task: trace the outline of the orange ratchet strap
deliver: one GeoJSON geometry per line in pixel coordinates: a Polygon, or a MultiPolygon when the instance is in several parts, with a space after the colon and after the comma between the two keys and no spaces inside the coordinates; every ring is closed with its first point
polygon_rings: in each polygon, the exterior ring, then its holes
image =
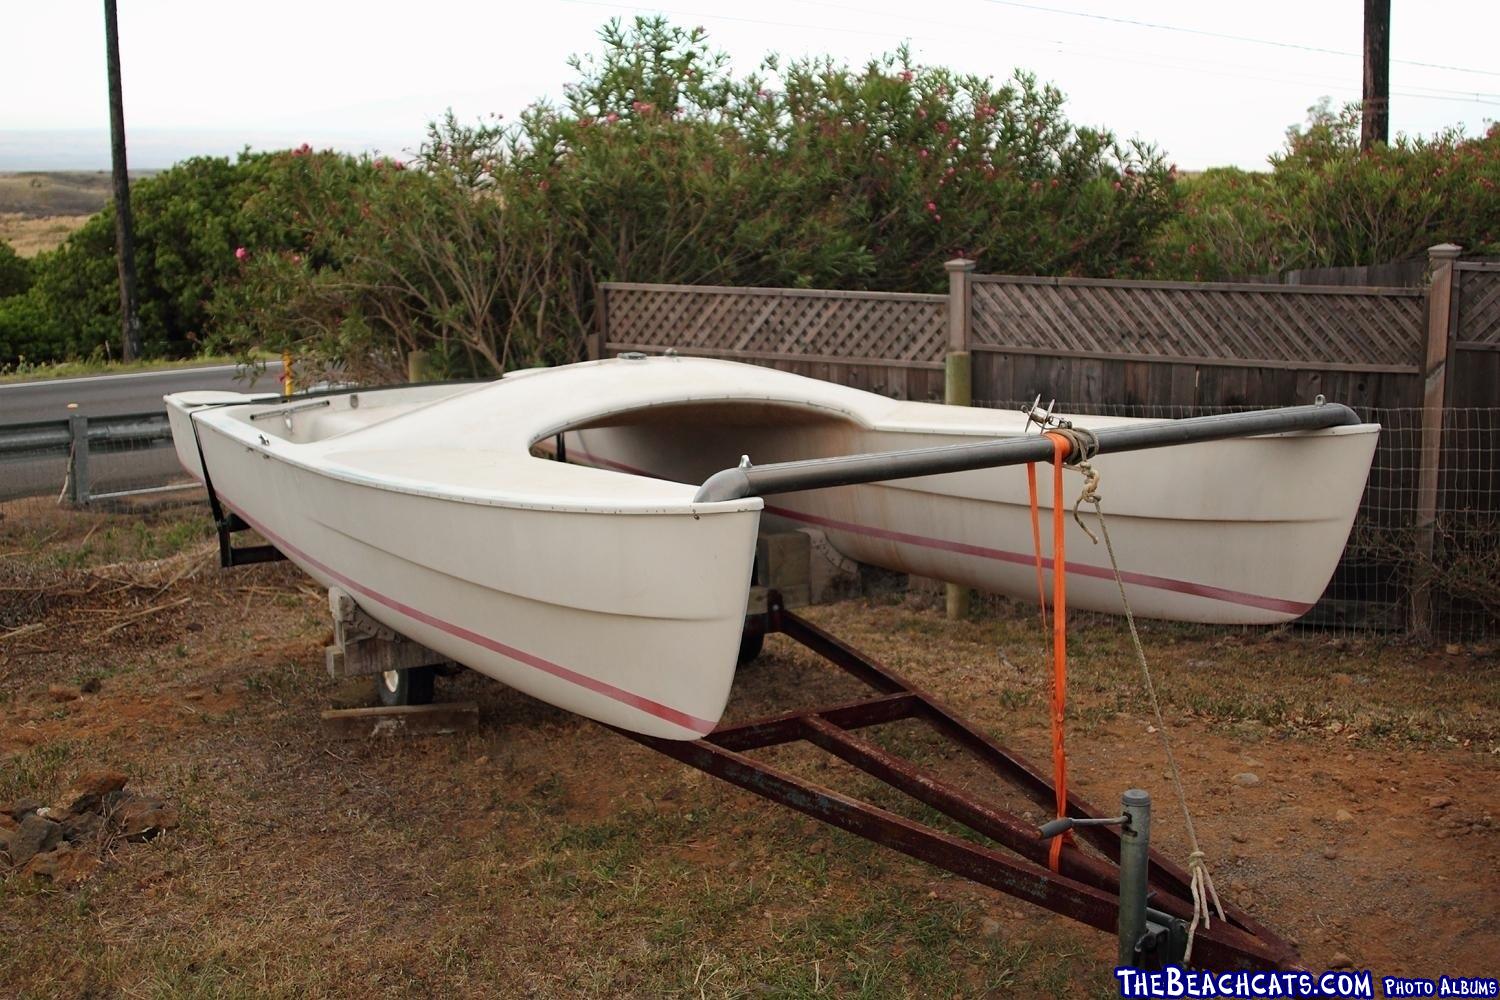
{"type": "MultiPolygon", "coordinates": [[[[1071,443],[1061,435],[1049,432],[1045,435],[1053,441],[1053,587],[1052,636],[1054,676],[1051,703],[1051,729],[1057,818],[1067,815],[1066,759],[1064,737],[1064,719],[1066,700],[1066,592],[1065,517],[1062,477],[1064,463],[1071,450],[1071,443]]],[[[1040,520],[1035,463],[1027,463],[1027,472],[1034,545],[1044,630],[1046,626],[1045,593],[1040,532],[1040,520]]],[[[1060,852],[1065,840],[1072,842],[1071,831],[1052,839],[1049,856],[1049,866],[1054,872],[1059,870],[1060,852]]]]}

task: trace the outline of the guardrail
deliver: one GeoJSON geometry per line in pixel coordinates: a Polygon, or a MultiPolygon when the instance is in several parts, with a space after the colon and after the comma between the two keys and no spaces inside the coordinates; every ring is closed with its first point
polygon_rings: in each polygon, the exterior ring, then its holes
{"type": "Polygon", "coordinates": [[[39,456],[44,455],[67,456],[68,462],[64,495],[74,503],[85,505],[92,501],[194,488],[197,482],[99,493],[90,492],[89,460],[91,453],[152,447],[171,440],[171,431],[166,413],[158,411],[95,418],[73,413],[68,419],[0,426],[0,461],[15,455],[39,456]]]}

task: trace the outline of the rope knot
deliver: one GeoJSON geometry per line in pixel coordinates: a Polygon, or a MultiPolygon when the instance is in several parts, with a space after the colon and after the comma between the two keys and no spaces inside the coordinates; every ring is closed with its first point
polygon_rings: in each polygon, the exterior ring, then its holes
{"type": "Polygon", "coordinates": [[[1085,464],[1098,453],[1099,445],[1097,435],[1086,428],[1069,426],[1053,428],[1047,431],[1048,436],[1061,437],[1069,446],[1069,453],[1064,459],[1064,465],[1077,467],[1085,464]]]}
{"type": "Polygon", "coordinates": [[[1216,911],[1220,920],[1226,919],[1211,876],[1207,867],[1205,852],[1196,843],[1196,837],[1189,826],[1190,836],[1194,842],[1194,848],[1188,856],[1188,868],[1190,875],[1190,888],[1194,906],[1193,917],[1188,929],[1183,963],[1190,961],[1195,934],[1200,921],[1205,928],[1211,928],[1212,911],[1216,911]]]}

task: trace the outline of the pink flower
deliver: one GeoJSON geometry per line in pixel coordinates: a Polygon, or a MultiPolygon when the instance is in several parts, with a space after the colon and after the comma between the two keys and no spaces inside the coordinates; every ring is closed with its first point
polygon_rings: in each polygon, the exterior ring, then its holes
{"type": "Polygon", "coordinates": [[[236,260],[243,261],[247,260],[250,256],[249,252],[245,247],[241,246],[236,249],[234,253],[236,260]]]}
{"type": "Polygon", "coordinates": [[[936,208],[935,202],[929,200],[926,204],[926,209],[930,212],[936,212],[936,208]]]}
{"type": "Polygon", "coordinates": [[[924,159],[928,158],[930,154],[929,149],[923,148],[918,150],[918,154],[919,158],[924,159]]]}
{"type": "Polygon", "coordinates": [[[306,156],[311,154],[311,148],[309,144],[305,142],[291,152],[293,156],[306,156]]]}
{"type": "Polygon", "coordinates": [[[910,71],[903,71],[899,74],[899,78],[904,82],[911,82],[913,78],[913,73],[910,71]]]}
{"type": "Polygon", "coordinates": [[[605,122],[612,124],[619,121],[619,114],[612,112],[605,117],[605,122]]]}

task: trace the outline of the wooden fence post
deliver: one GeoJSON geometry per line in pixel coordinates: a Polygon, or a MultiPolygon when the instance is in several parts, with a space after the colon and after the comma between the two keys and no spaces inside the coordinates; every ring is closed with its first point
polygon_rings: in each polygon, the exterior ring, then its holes
{"type": "Polygon", "coordinates": [[[608,329],[607,303],[608,291],[604,282],[596,285],[595,306],[595,318],[594,329],[591,334],[585,338],[585,350],[586,360],[599,360],[605,357],[605,345],[607,341],[608,329]]]}
{"type": "MultiPolygon", "coordinates": [[[[953,259],[945,263],[949,278],[948,319],[948,346],[945,358],[945,404],[972,406],[973,389],[970,346],[972,319],[971,300],[971,277],[976,262],[965,259],[953,259]]],[[[945,586],[946,612],[948,619],[956,620],[967,616],[972,593],[969,588],[949,582],[945,586]]]]}
{"type": "Polygon", "coordinates": [[[1455,271],[1454,264],[1462,250],[1458,245],[1444,243],[1430,247],[1428,252],[1430,279],[1424,365],[1424,389],[1415,520],[1416,576],[1411,596],[1411,630],[1423,636],[1430,631],[1430,605],[1439,489],[1446,386],[1446,369],[1449,355],[1455,271]]]}
{"type": "Polygon", "coordinates": [[[431,357],[428,351],[421,349],[413,349],[407,353],[407,377],[409,383],[420,383],[433,380],[431,357]]]}

